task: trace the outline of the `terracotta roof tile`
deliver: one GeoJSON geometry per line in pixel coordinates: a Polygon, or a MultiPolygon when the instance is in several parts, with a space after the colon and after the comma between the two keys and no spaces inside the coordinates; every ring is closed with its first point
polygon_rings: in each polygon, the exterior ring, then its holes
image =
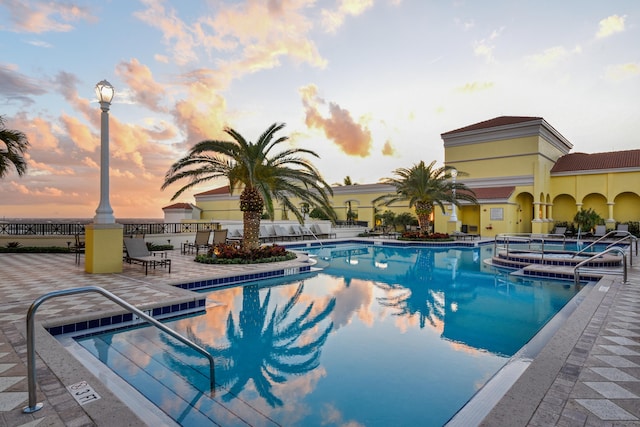
{"type": "Polygon", "coordinates": [[[176,203],[162,208],[163,210],[168,209],[193,209],[193,207],[191,204],[187,203],[176,203]]]}
{"type": "Polygon", "coordinates": [[[495,127],[527,122],[531,121],[542,120],[541,117],[513,116],[501,116],[492,119],[480,122],[461,128],[446,132],[440,135],[449,135],[462,132],[478,130],[491,128],[495,127]]]}
{"type": "Polygon", "coordinates": [[[476,199],[480,200],[497,199],[508,199],[512,195],[515,190],[515,186],[507,186],[503,187],[489,187],[475,188],[469,187],[474,191],[476,199]]]}
{"type": "Polygon", "coordinates": [[[578,171],[612,169],[629,168],[636,168],[640,167],[640,150],[628,150],[626,151],[621,151],[597,153],[572,153],[560,157],[551,170],[552,173],[578,171]]]}
{"type": "Polygon", "coordinates": [[[194,195],[195,196],[199,196],[218,195],[226,195],[230,194],[230,187],[228,186],[225,186],[199,193],[194,195]]]}

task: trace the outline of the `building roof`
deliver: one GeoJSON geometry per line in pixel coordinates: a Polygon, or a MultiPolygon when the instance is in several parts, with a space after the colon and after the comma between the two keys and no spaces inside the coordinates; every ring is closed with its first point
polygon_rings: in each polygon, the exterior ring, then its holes
{"type": "Polygon", "coordinates": [[[540,117],[514,116],[501,116],[492,119],[480,122],[461,128],[449,131],[442,134],[442,136],[465,132],[470,131],[493,128],[500,126],[504,126],[533,121],[538,121],[543,119],[540,117]]]}
{"type": "Polygon", "coordinates": [[[640,168],[640,149],[636,150],[632,150],[597,153],[572,153],[560,157],[551,170],[551,173],[583,171],[592,170],[618,169],[629,168],[640,168]]]}
{"type": "Polygon", "coordinates": [[[230,187],[229,185],[217,188],[203,192],[195,194],[194,196],[198,196],[219,195],[229,195],[230,193],[230,187]]]}
{"type": "Polygon", "coordinates": [[[162,208],[163,210],[170,209],[178,209],[193,210],[193,206],[189,203],[176,203],[162,208]]]}
{"type": "Polygon", "coordinates": [[[515,186],[506,186],[502,187],[491,187],[471,188],[475,194],[476,199],[479,201],[485,200],[504,199],[508,199],[512,195],[515,190],[515,186]]]}

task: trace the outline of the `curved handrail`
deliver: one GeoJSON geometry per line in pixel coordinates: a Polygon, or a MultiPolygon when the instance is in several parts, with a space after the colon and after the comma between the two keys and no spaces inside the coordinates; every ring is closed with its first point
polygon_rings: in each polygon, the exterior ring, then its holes
{"type": "Polygon", "coordinates": [[[622,238],[608,245],[606,249],[607,249],[625,241],[625,240],[629,240],[630,246],[630,265],[633,265],[633,249],[631,243],[635,241],[636,255],[637,257],[638,253],[638,238],[629,232],[625,231],[612,230],[607,233],[574,254],[573,257],[581,254],[598,243],[602,241],[611,236],[617,236],[623,234],[622,238]]]}
{"type": "Polygon", "coordinates": [[[28,310],[26,319],[27,333],[27,355],[28,385],[29,405],[23,409],[23,413],[30,413],[38,411],[43,407],[43,403],[36,402],[37,398],[36,393],[35,350],[35,337],[34,331],[35,315],[39,306],[47,300],[51,298],[71,295],[88,292],[97,292],[160,329],[168,334],[199,352],[209,359],[210,367],[210,387],[212,394],[215,389],[214,359],[211,354],[201,347],[145,313],[112,293],[102,288],[95,286],[83,287],[54,291],[41,296],[32,303],[28,310]]]}
{"type": "Polygon", "coordinates": [[[558,238],[549,239],[549,237],[562,237],[562,247],[566,249],[566,236],[563,234],[543,233],[539,234],[535,233],[499,233],[494,238],[494,253],[497,253],[498,241],[500,239],[504,242],[506,242],[505,247],[508,256],[509,253],[509,242],[519,242],[530,243],[535,240],[539,240],[541,242],[541,246],[539,250],[532,250],[529,244],[529,252],[542,253],[542,259],[544,259],[545,247],[545,242],[558,242],[558,238]]]}
{"type": "Polygon", "coordinates": [[[574,283],[579,286],[579,268],[585,264],[607,253],[613,252],[617,252],[621,254],[623,259],[623,283],[627,283],[627,265],[626,254],[624,250],[618,247],[610,247],[601,252],[590,257],[578,263],[574,268],[574,283]]]}

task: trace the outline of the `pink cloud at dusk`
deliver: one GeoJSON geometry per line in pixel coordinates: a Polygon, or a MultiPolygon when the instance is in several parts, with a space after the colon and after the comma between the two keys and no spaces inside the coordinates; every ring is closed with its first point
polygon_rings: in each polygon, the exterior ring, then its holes
{"type": "Polygon", "coordinates": [[[370,130],[366,126],[366,124],[356,123],[351,116],[349,111],[332,102],[328,103],[329,109],[329,117],[325,119],[319,110],[319,107],[325,105],[326,101],[319,97],[317,93],[318,91],[316,85],[309,85],[298,89],[302,97],[302,102],[305,109],[305,123],[310,128],[315,128],[323,130],[326,137],[333,141],[345,154],[354,156],[367,157],[370,153],[372,145],[372,138],[370,130]]]}
{"type": "Polygon", "coordinates": [[[66,32],[71,31],[74,27],[69,23],[81,21],[95,22],[97,19],[92,15],[88,9],[71,3],[52,1],[45,2],[30,0],[3,0],[1,3],[7,8],[11,16],[13,24],[12,30],[18,32],[37,33],[50,32],[66,32]]]}

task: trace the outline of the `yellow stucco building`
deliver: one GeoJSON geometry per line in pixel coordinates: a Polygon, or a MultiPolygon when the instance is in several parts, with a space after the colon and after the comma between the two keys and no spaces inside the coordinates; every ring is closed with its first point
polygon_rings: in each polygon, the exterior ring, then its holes
{"type": "MultiPolygon", "coordinates": [[[[594,209],[606,222],[607,228],[615,228],[616,223],[640,220],[640,150],[633,150],[592,154],[570,153],[573,145],[541,117],[501,116],[441,134],[445,151],[445,164],[463,172],[457,179],[475,192],[478,205],[465,204],[454,212],[450,205],[444,213],[437,207],[434,216],[434,231],[441,232],[463,231],[488,237],[507,232],[528,233],[549,233],[557,222],[571,222],[579,208],[594,209]]],[[[394,191],[393,187],[382,184],[334,186],[333,206],[340,220],[346,220],[349,211],[356,215],[357,221],[373,228],[375,214],[388,209],[396,213],[411,212],[406,203],[376,208],[371,201],[380,196],[394,191]]],[[[239,209],[239,191],[231,196],[227,186],[194,195],[201,221],[242,220],[242,214],[239,209]]],[[[295,219],[280,209],[275,219],[295,219]]],[[[427,164],[433,159],[424,158],[427,164]]]]}

